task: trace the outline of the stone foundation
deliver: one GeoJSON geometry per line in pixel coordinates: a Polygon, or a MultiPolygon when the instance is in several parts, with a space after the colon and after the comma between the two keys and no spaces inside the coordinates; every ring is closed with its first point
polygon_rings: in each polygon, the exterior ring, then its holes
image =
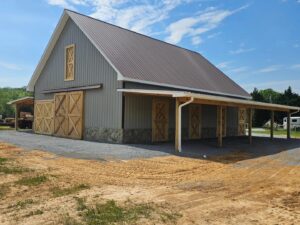
{"type": "Polygon", "coordinates": [[[123,130],[121,129],[102,128],[100,128],[94,127],[96,128],[85,128],[84,139],[86,140],[102,142],[117,143],[122,143],[123,141],[123,130]]]}
{"type": "MultiPolygon", "coordinates": [[[[115,143],[138,144],[152,144],[152,129],[122,129],[100,128],[86,128],[85,130],[84,139],[86,140],[102,142],[115,143]]],[[[202,133],[201,138],[216,138],[216,128],[202,128],[202,133]]],[[[227,128],[227,136],[229,137],[233,136],[237,136],[237,128],[227,128]]],[[[169,143],[175,140],[175,128],[169,128],[169,143]]],[[[182,128],[182,140],[188,140],[188,128],[182,128]]]]}

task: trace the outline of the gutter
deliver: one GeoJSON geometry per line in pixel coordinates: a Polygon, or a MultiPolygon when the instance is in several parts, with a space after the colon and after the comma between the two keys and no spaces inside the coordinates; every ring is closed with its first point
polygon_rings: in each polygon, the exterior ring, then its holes
{"type": "Polygon", "coordinates": [[[182,145],[181,147],[182,140],[181,136],[182,118],[181,116],[182,112],[182,108],[187,105],[193,102],[194,101],[194,97],[190,97],[192,98],[188,101],[180,105],[179,104],[178,117],[178,121],[179,119],[178,124],[178,151],[181,152],[182,150],[182,145]]]}

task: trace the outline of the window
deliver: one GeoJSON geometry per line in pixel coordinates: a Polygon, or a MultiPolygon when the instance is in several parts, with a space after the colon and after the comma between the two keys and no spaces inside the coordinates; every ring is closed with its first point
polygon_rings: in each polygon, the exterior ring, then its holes
{"type": "Polygon", "coordinates": [[[74,44],[66,46],[65,51],[65,78],[64,76],[65,81],[69,81],[74,80],[75,60],[75,45],[74,44]]]}
{"type": "Polygon", "coordinates": [[[292,123],[297,123],[297,119],[292,119],[292,123]]]}

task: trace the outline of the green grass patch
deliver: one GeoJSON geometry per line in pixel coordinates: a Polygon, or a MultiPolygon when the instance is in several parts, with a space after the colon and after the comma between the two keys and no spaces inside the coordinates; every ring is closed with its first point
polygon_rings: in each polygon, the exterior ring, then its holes
{"type": "Polygon", "coordinates": [[[42,210],[38,209],[39,210],[32,211],[24,216],[25,217],[30,217],[36,215],[42,215],[44,212],[42,210]]]}
{"type": "Polygon", "coordinates": [[[2,184],[1,186],[0,184],[0,198],[1,200],[4,196],[5,198],[5,196],[8,192],[9,191],[9,187],[6,185],[2,184]]]}
{"type": "Polygon", "coordinates": [[[36,186],[41,184],[47,181],[49,179],[44,175],[40,175],[42,176],[30,177],[25,177],[17,181],[16,183],[20,185],[29,186],[36,186]]]}
{"type": "Polygon", "coordinates": [[[9,160],[6,158],[1,158],[0,156],[0,165],[6,164],[5,163],[9,160]]]}
{"type": "Polygon", "coordinates": [[[0,126],[0,131],[3,130],[13,130],[14,128],[7,126],[0,126]]]}
{"type": "Polygon", "coordinates": [[[163,223],[167,223],[171,222],[172,224],[176,224],[176,222],[181,216],[182,218],[182,215],[177,213],[171,212],[161,212],[160,216],[161,220],[163,223]]]}
{"type": "Polygon", "coordinates": [[[15,204],[8,207],[11,208],[23,209],[25,208],[29,205],[34,204],[34,201],[31,199],[25,199],[27,200],[19,201],[15,204]]]}
{"type": "Polygon", "coordinates": [[[13,166],[1,165],[0,166],[0,173],[9,174],[20,174],[22,173],[32,171],[26,168],[13,166]]]}
{"type": "Polygon", "coordinates": [[[77,220],[73,218],[68,215],[67,215],[63,217],[60,222],[64,225],[81,225],[83,224],[77,221],[77,220]]]}
{"type": "Polygon", "coordinates": [[[83,184],[78,184],[80,185],[76,185],[68,188],[64,188],[56,187],[52,189],[52,194],[53,192],[54,197],[58,197],[72,194],[76,193],[82,190],[89,189],[90,187],[89,185],[83,184]]]}
{"type": "MultiPolygon", "coordinates": [[[[268,135],[270,134],[270,130],[268,129],[259,130],[255,130],[255,128],[253,128],[253,134],[257,133],[258,134],[264,134],[268,135]]],[[[283,129],[277,129],[279,130],[274,130],[274,135],[287,135],[287,131],[283,129]]],[[[300,131],[297,131],[291,130],[291,137],[294,138],[300,138],[300,131]]]]}
{"type": "Polygon", "coordinates": [[[31,171],[30,169],[26,168],[25,168],[18,166],[11,165],[11,163],[6,163],[10,160],[7,158],[1,158],[0,156],[0,173],[9,174],[20,174],[22,173],[31,171]]]}
{"type": "Polygon", "coordinates": [[[146,204],[126,205],[122,207],[116,204],[115,200],[110,200],[105,203],[97,204],[93,207],[86,206],[82,201],[77,200],[79,204],[79,207],[84,211],[80,214],[83,218],[83,221],[85,221],[87,225],[105,225],[119,223],[135,223],[138,219],[145,218],[149,218],[154,209],[150,204],[146,204]]]}

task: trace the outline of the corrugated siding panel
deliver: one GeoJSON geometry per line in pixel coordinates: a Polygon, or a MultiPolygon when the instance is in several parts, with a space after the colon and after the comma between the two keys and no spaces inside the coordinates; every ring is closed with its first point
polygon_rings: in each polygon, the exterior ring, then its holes
{"type": "Polygon", "coordinates": [[[86,37],[73,21],[69,19],[62,33],[35,86],[35,99],[48,99],[53,96],[40,93],[45,90],[89,85],[102,83],[104,87],[100,90],[90,90],[85,92],[85,127],[121,128],[121,113],[122,115],[121,104],[122,98],[121,93],[117,92],[118,85],[116,72],[114,70],[105,59],[86,37]],[[64,62],[65,46],[70,44],[75,44],[75,81],[64,81],[64,62]]]}
{"type": "Polygon", "coordinates": [[[202,108],[202,127],[205,128],[216,128],[217,109],[217,107],[215,106],[207,105],[203,105],[202,108]]]}
{"type": "Polygon", "coordinates": [[[236,128],[237,130],[238,124],[238,108],[234,107],[227,107],[227,127],[236,128]]]}

